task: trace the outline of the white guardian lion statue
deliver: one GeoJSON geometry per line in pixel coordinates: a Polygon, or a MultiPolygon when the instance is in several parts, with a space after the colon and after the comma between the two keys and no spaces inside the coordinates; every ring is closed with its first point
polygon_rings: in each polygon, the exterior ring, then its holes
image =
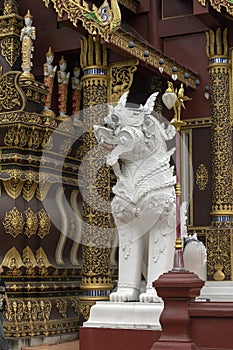
{"type": "Polygon", "coordinates": [[[166,141],[171,140],[176,134],[175,128],[170,123],[166,126],[158,121],[151,113],[158,93],[153,93],[148,99],[144,106],[137,108],[126,107],[128,93],[124,93],[115,107],[109,105],[110,113],[105,119],[106,127],[95,125],[94,132],[98,141],[107,147],[110,152],[107,156],[106,164],[112,166],[117,178],[116,184],[113,188],[114,197],[111,204],[113,214],[119,237],[119,278],[117,290],[110,295],[110,301],[118,302],[125,301],[159,302],[161,301],[151,283],[165,272],[172,268],[176,233],[176,198],[174,188],[175,180],[173,167],[170,166],[170,158],[175,149],[168,150],[166,141]],[[146,289],[142,292],[141,285],[142,274],[146,281],[146,289]]]}

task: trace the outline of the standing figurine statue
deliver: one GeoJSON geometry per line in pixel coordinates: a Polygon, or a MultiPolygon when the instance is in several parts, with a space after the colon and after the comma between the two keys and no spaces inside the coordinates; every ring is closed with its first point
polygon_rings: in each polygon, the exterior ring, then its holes
{"type": "Polygon", "coordinates": [[[46,54],[46,63],[44,63],[44,85],[48,87],[48,93],[45,98],[44,103],[44,110],[43,114],[45,115],[54,117],[55,115],[53,111],[51,109],[51,105],[53,89],[54,81],[55,73],[56,75],[57,66],[53,66],[54,54],[50,46],[49,49],[47,53],[46,54]]]}
{"type": "Polygon", "coordinates": [[[76,66],[75,66],[73,70],[74,75],[71,80],[72,82],[72,113],[73,115],[77,115],[80,110],[81,98],[82,83],[80,79],[80,67],[76,66]]]}
{"type": "Polygon", "coordinates": [[[59,99],[58,97],[59,104],[58,109],[59,107],[59,113],[60,119],[65,120],[67,119],[67,103],[68,85],[70,76],[70,72],[66,73],[67,63],[63,56],[62,57],[59,62],[59,69],[57,73],[58,85],[58,91],[59,99]]]}
{"type": "Polygon", "coordinates": [[[33,73],[32,75],[31,73],[31,68],[33,64],[32,62],[34,47],[33,42],[36,38],[36,28],[32,26],[32,24],[33,16],[31,15],[29,9],[27,13],[24,17],[25,26],[22,28],[21,33],[20,39],[22,42],[22,65],[21,65],[23,73],[22,74],[22,78],[26,79],[24,78],[34,79],[33,73]]]}

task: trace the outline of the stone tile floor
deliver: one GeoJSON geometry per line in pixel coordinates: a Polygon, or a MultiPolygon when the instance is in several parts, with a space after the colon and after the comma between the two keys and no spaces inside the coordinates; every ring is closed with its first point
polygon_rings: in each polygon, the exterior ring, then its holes
{"type": "Polygon", "coordinates": [[[65,343],[63,343],[55,345],[45,345],[30,347],[22,347],[22,350],[79,350],[79,340],[74,340],[76,341],[72,341],[65,343]]]}

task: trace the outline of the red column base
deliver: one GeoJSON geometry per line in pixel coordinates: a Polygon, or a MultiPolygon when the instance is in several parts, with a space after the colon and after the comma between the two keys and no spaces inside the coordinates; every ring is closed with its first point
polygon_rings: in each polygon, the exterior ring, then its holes
{"type": "Polygon", "coordinates": [[[170,350],[174,349],[181,350],[196,350],[197,348],[190,335],[190,318],[188,308],[189,303],[200,294],[201,289],[204,283],[198,276],[193,273],[186,271],[179,272],[175,271],[171,271],[160,276],[153,284],[157,291],[157,293],[164,301],[164,309],[161,315],[160,320],[162,331],[161,335],[158,341],[153,344],[151,350],[170,350]]]}

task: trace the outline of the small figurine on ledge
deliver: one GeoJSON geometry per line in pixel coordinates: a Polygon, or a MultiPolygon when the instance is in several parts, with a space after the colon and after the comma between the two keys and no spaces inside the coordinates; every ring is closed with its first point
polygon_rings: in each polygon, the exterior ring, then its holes
{"type": "Polygon", "coordinates": [[[20,41],[22,41],[22,65],[21,65],[23,72],[21,76],[24,79],[34,79],[33,73],[32,75],[31,73],[31,68],[33,64],[32,61],[32,56],[33,58],[32,52],[34,51],[34,47],[33,42],[36,38],[36,28],[32,26],[32,24],[33,16],[31,15],[29,9],[27,13],[24,17],[25,26],[22,28],[21,32],[20,41]]]}
{"type": "Polygon", "coordinates": [[[68,85],[70,76],[70,72],[66,73],[67,63],[63,56],[59,62],[59,68],[60,68],[57,73],[58,85],[58,96],[59,94],[58,103],[59,113],[60,119],[65,120],[67,119],[67,103],[68,85]]]}
{"type": "Polygon", "coordinates": [[[56,75],[57,66],[53,66],[54,54],[50,46],[49,49],[47,53],[46,54],[46,63],[44,63],[44,85],[47,86],[49,91],[44,100],[44,109],[43,114],[48,116],[55,117],[55,113],[51,110],[51,104],[53,89],[54,81],[55,73],[56,75]]]}
{"type": "Polygon", "coordinates": [[[76,66],[75,66],[73,70],[74,75],[71,80],[72,82],[72,114],[77,116],[80,109],[81,97],[82,83],[79,77],[80,75],[80,67],[76,66]]]}

